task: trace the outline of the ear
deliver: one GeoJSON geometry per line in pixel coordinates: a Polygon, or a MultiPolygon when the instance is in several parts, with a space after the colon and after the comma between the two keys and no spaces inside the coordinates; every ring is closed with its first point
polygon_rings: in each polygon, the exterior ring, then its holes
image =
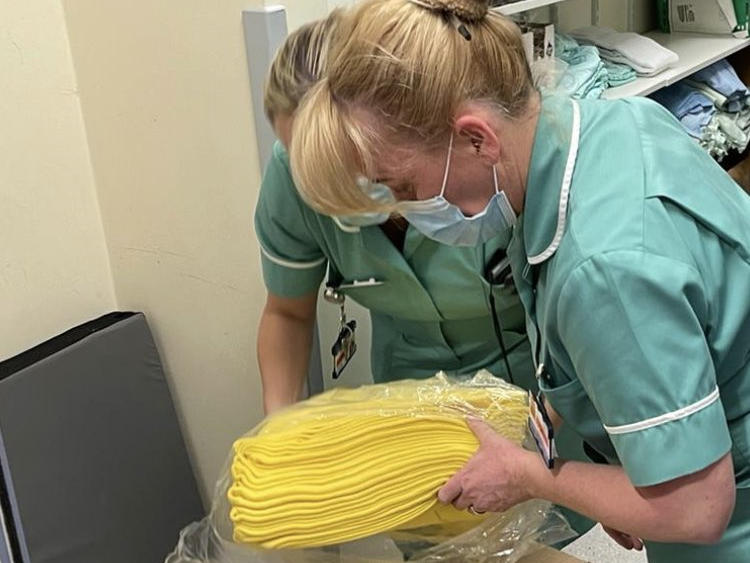
{"type": "Polygon", "coordinates": [[[458,115],[454,122],[455,134],[459,139],[464,139],[467,145],[467,149],[471,150],[489,166],[493,166],[499,161],[501,152],[500,140],[495,130],[487,116],[479,112],[465,112],[458,115]]]}

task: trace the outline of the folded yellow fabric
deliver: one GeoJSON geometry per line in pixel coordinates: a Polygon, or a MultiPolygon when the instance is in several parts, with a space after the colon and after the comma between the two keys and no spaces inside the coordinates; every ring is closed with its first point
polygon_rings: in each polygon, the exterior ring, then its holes
{"type": "Polygon", "coordinates": [[[270,548],[301,548],[331,545],[389,531],[479,521],[477,517],[437,502],[436,492],[475,452],[479,443],[465,422],[468,415],[487,420],[500,433],[519,444],[524,438],[528,408],[525,393],[484,373],[467,382],[458,383],[443,377],[335,390],[315,397],[266,419],[253,435],[236,440],[231,468],[232,483],[228,492],[235,541],[270,548]]]}

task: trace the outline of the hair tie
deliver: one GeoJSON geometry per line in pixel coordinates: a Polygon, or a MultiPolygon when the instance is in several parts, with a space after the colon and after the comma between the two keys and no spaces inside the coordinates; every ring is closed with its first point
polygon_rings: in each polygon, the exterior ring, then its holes
{"type": "Polygon", "coordinates": [[[489,0],[408,0],[411,2],[424,8],[445,13],[463,22],[470,23],[476,23],[484,19],[487,15],[489,11],[489,0]]]}

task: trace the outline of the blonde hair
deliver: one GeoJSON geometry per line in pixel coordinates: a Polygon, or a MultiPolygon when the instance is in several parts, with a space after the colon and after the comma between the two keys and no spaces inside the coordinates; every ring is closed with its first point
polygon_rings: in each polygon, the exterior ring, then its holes
{"type": "Polygon", "coordinates": [[[384,141],[399,145],[419,144],[428,150],[446,142],[460,104],[467,101],[477,101],[493,106],[510,119],[523,115],[535,90],[517,26],[510,20],[495,12],[487,13],[487,0],[365,0],[342,15],[339,36],[331,47],[326,77],[315,86],[297,112],[290,153],[295,180],[304,198],[319,211],[329,214],[359,213],[376,210],[396,211],[398,207],[374,203],[356,183],[361,176],[373,179],[378,158],[377,147],[385,147],[384,141]],[[363,109],[378,120],[376,125],[354,119],[353,109],[363,109]],[[455,5],[466,5],[472,10],[460,12],[455,5]]]}
{"type": "Polygon", "coordinates": [[[275,55],[268,73],[264,87],[264,109],[267,117],[272,124],[276,117],[283,114],[290,115],[295,112],[302,98],[320,79],[325,70],[329,43],[338,21],[340,10],[335,10],[327,18],[306,24],[289,34],[275,55]]]}

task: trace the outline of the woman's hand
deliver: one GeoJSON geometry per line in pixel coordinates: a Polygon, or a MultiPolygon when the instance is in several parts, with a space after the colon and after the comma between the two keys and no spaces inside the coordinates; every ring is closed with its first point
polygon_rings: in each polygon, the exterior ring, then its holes
{"type": "Polygon", "coordinates": [[[534,471],[544,467],[539,456],[524,449],[499,435],[485,422],[470,418],[468,425],[477,437],[480,443],[479,449],[469,460],[464,467],[451,477],[438,493],[439,500],[446,504],[451,503],[458,509],[471,509],[477,512],[501,512],[533,497],[529,492],[529,481],[534,471]]]}

